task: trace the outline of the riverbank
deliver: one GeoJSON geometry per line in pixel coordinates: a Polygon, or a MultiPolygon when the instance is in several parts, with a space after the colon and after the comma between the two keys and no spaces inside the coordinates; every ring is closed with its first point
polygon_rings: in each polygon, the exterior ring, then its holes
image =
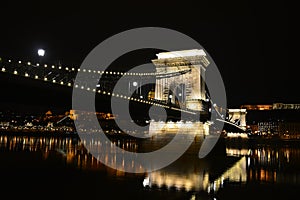
{"type": "Polygon", "coordinates": [[[262,145],[275,145],[279,146],[290,145],[300,145],[300,139],[292,138],[287,138],[273,137],[275,138],[267,137],[255,137],[251,138],[224,138],[224,141],[228,144],[232,144],[236,146],[244,146],[244,145],[248,147],[262,145]]]}
{"type": "MultiPolygon", "coordinates": [[[[300,139],[294,138],[290,138],[284,137],[286,138],[276,137],[254,137],[244,138],[236,137],[238,138],[233,138],[222,136],[220,136],[220,140],[222,140],[227,143],[231,144],[247,144],[251,145],[268,144],[272,145],[275,144],[279,145],[290,144],[300,144],[300,139]]],[[[0,129],[0,135],[13,136],[33,136],[38,137],[42,136],[49,137],[79,137],[79,135],[75,132],[77,131],[67,131],[61,130],[57,131],[51,130],[28,130],[8,129],[0,129]]],[[[110,132],[106,133],[105,132],[106,137],[114,139],[114,138],[127,139],[140,139],[137,137],[135,137],[122,132],[121,133],[110,132]]]]}
{"type": "MultiPolygon", "coordinates": [[[[79,136],[77,132],[75,131],[68,131],[58,130],[60,131],[52,130],[27,130],[9,129],[0,129],[0,137],[1,135],[6,136],[19,136],[38,137],[70,137],[79,138],[79,136]]],[[[135,137],[124,133],[122,132],[118,133],[112,132],[106,132],[108,133],[103,133],[109,138],[115,139],[113,138],[122,139],[134,139],[132,138],[139,139],[135,137]]]]}
{"type": "Polygon", "coordinates": [[[11,130],[7,131],[0,130],[0,135],[9,136],[28,136],[39,137],[43,136],[48,137],[78,137],[78,134],[74,132],[70,132],[56,131],[57,132],[51,131],[9,131],[11,130]]]}

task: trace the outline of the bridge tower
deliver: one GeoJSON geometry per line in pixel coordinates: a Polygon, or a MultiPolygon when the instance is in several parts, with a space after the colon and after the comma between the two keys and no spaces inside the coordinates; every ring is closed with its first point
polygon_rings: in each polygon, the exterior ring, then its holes
{"type": "Polygon", "coordinates": [[[229,118],[228,120],[233,123],[241,127],[242,128],[246,128],[246,109],[228,109],[228,118],[229,118]]]}
{"type": "Polygon", "coordinates": [[[155,99],[161,101],[170,103],[180,105],[181,108],[185,108],[197,111],[203,111],[203,103],[206,99],[205,90],[205,74],[206,68],[210,63],[206,57],[206,53],[201,49],[194,49],[188,50],[167,52],[157,53],[157,59],[151,61],[156,67],[156,71],[158,75],[156,78],[155,95],[155,99]],[[177,76],[159,76],[160,72],[162,74],[167,74],[178,73],[182,73],[177,76]]]}

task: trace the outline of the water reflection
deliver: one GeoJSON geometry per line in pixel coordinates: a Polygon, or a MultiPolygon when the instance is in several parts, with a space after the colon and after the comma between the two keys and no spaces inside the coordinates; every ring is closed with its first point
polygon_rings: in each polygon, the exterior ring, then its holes
{"type": "Polygon", "coordinates": [[[217,192],[224,184],[224,182],[234,182],[245,183],[247,180],[247,160],[245,156],[239,158],[235,158],[227,162],[221,158],[215,158],[219,160],[217,163],[209,159],[198,160],[189,156],[184,156],[178,160],[178,161],[166,168],[149,174],[146,176],[143,183],[145,187],[156,188],[160,188],[180,190],[191,191],[198,191],[217,192]],[[214,166],[217,164],[219,166],[214,166]],[[225,166],[229,166],[228,168],[225,166]]]}
{"type": "MultiPolygon", "coordinates": [[[[142,187],[152,190],[174,190],[190,192],[197,192],[204,191],[208,193],[216,193],[222,188],[235,184],[245,187],[250,183],[262,183],[279,184],[300,185],[300,147],[289,145],[249,145],[245,147],[239,148],[223,141],[225,145],[219,149],[226,154],[221,154],[211,155],[203,159],[197,157],[199,142],[195,141],[192,145],[188,152],[171,165],[167,167],[157,171],[143,175],[144,179],[140,183],[142,187]]],[[[43,159],[47,160],[50,154],[52,154],[63,161],[62,164],[72,165],[84,170],[103,170],[107,173],[116,177],[122,177],[126,174],[108,168],[102,164],[94,157],[86,151],[85,146],[90,145],[100,148],[101,145],[112,145],[103,143],[100,141],[92,141],[88,145],[86,141],[81,141],[76,137],[43,137],[21,136],[12,136],[2,135],[0,138],[0,149],[2,153],[9,152],[41,152],[43,159]]],[[[132,152],[139,152],[150,143],[145,144],[138,140],[130,139],[113,139],[113,144],[132,152]]],[[[115,157],[110,157],[109,151],[106,155],[107,161],[116,165],[120,165],[124,168],[138,169],[142,167],[133,162],[127,164],[123,157],[122,162],[116,162],[116,156],[123,156],[121,155],[115,155],[115,157]]]]}
{"type": "Polygon", "coordinates": [[[212,182],[209,186],[207,190],[209,192],[215,192],[217,191],[224,186],[224,181],[231,183],[246,183],[247,179],[247,171],[246,169],[247,161],[245,156],[243,156],[240,160],[236,162],[233,166],[228,169],[219,177],[213,181],[212,182]]]}
{"type": "Polygon", "coordinates": [[[264,182],[270,182],[284,184],[300,184],[300,164],[299,160],[300,156],[300,147],[293,147],[285,146],[278,148],[272,148],[269,146],[263,146],[252,150],[249,159],[250,163],[249,165],[248,172],[249,180],[253,181],[264,182]]]}

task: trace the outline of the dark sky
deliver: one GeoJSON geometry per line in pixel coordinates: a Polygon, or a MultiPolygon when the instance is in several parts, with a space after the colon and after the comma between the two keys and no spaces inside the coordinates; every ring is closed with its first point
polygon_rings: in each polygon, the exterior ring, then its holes
{"type": "MultiPolygon", "coordinates": [[[[133,28],[148,26],[164,27],[179,31],[191,37],[200,43],[208,52],[216,63],[221,73],[226,87],[228,106],[237,107],[242,104],[264,104],[276,102],[293,103],[300,103],[300,98],[298,92],[296,66],[291,64],[290,31],[289,11],[284,1],[263,4],[259,1],[227,1],[199,0],[195,2],[183,1],[123,1],[111,1],[92,3],[88,1],[66,1],[58,3],[51,1],[39,1],[1,2],[0,14],[1,20],[0,57],[18,59],[33,60],[37,59],[36,50],[41,47],[46,49],[45,62],[60,62],[79,66],[88,53],[103,40],[117,33],[133,28]]],[[[156,55],[149,55],[150,60],[156,55]]],[[[130,65],[130,61],[124,64],[130,65]]]]}

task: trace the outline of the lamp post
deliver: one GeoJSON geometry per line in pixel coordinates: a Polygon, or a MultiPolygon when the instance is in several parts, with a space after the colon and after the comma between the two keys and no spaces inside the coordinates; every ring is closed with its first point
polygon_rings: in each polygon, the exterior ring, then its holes
{"type": "Polygon", "coordinates": [[[135,86],[136,88],[138,84],[135,80],[133,83],[134,88],[135,86]]]}
{"type": "Polygon", "coordinates": [[[45,50],[43,49],[38,49],[38,51],[37,51],[39,58],[40,56],[39,62],[41,62],[42,58],[42,56],[43,58],[45,54],[45,50]]]}
{"type": "MultiPolygon", "coordinates": [[[[135,81],[133,82],[132,83],[133,88],[134,86],[133,90],[137,89],[138,85],[138,83],[139,82],[135,81]]],[[[130,84],[130,83],[129,82],[129,84],[130,84]]],[[[129,85],[129,87],[130,87],[130,86],[129,85]]],[[[130,92],[130,91],[129,90],[129,92],[130,92]]]]}

